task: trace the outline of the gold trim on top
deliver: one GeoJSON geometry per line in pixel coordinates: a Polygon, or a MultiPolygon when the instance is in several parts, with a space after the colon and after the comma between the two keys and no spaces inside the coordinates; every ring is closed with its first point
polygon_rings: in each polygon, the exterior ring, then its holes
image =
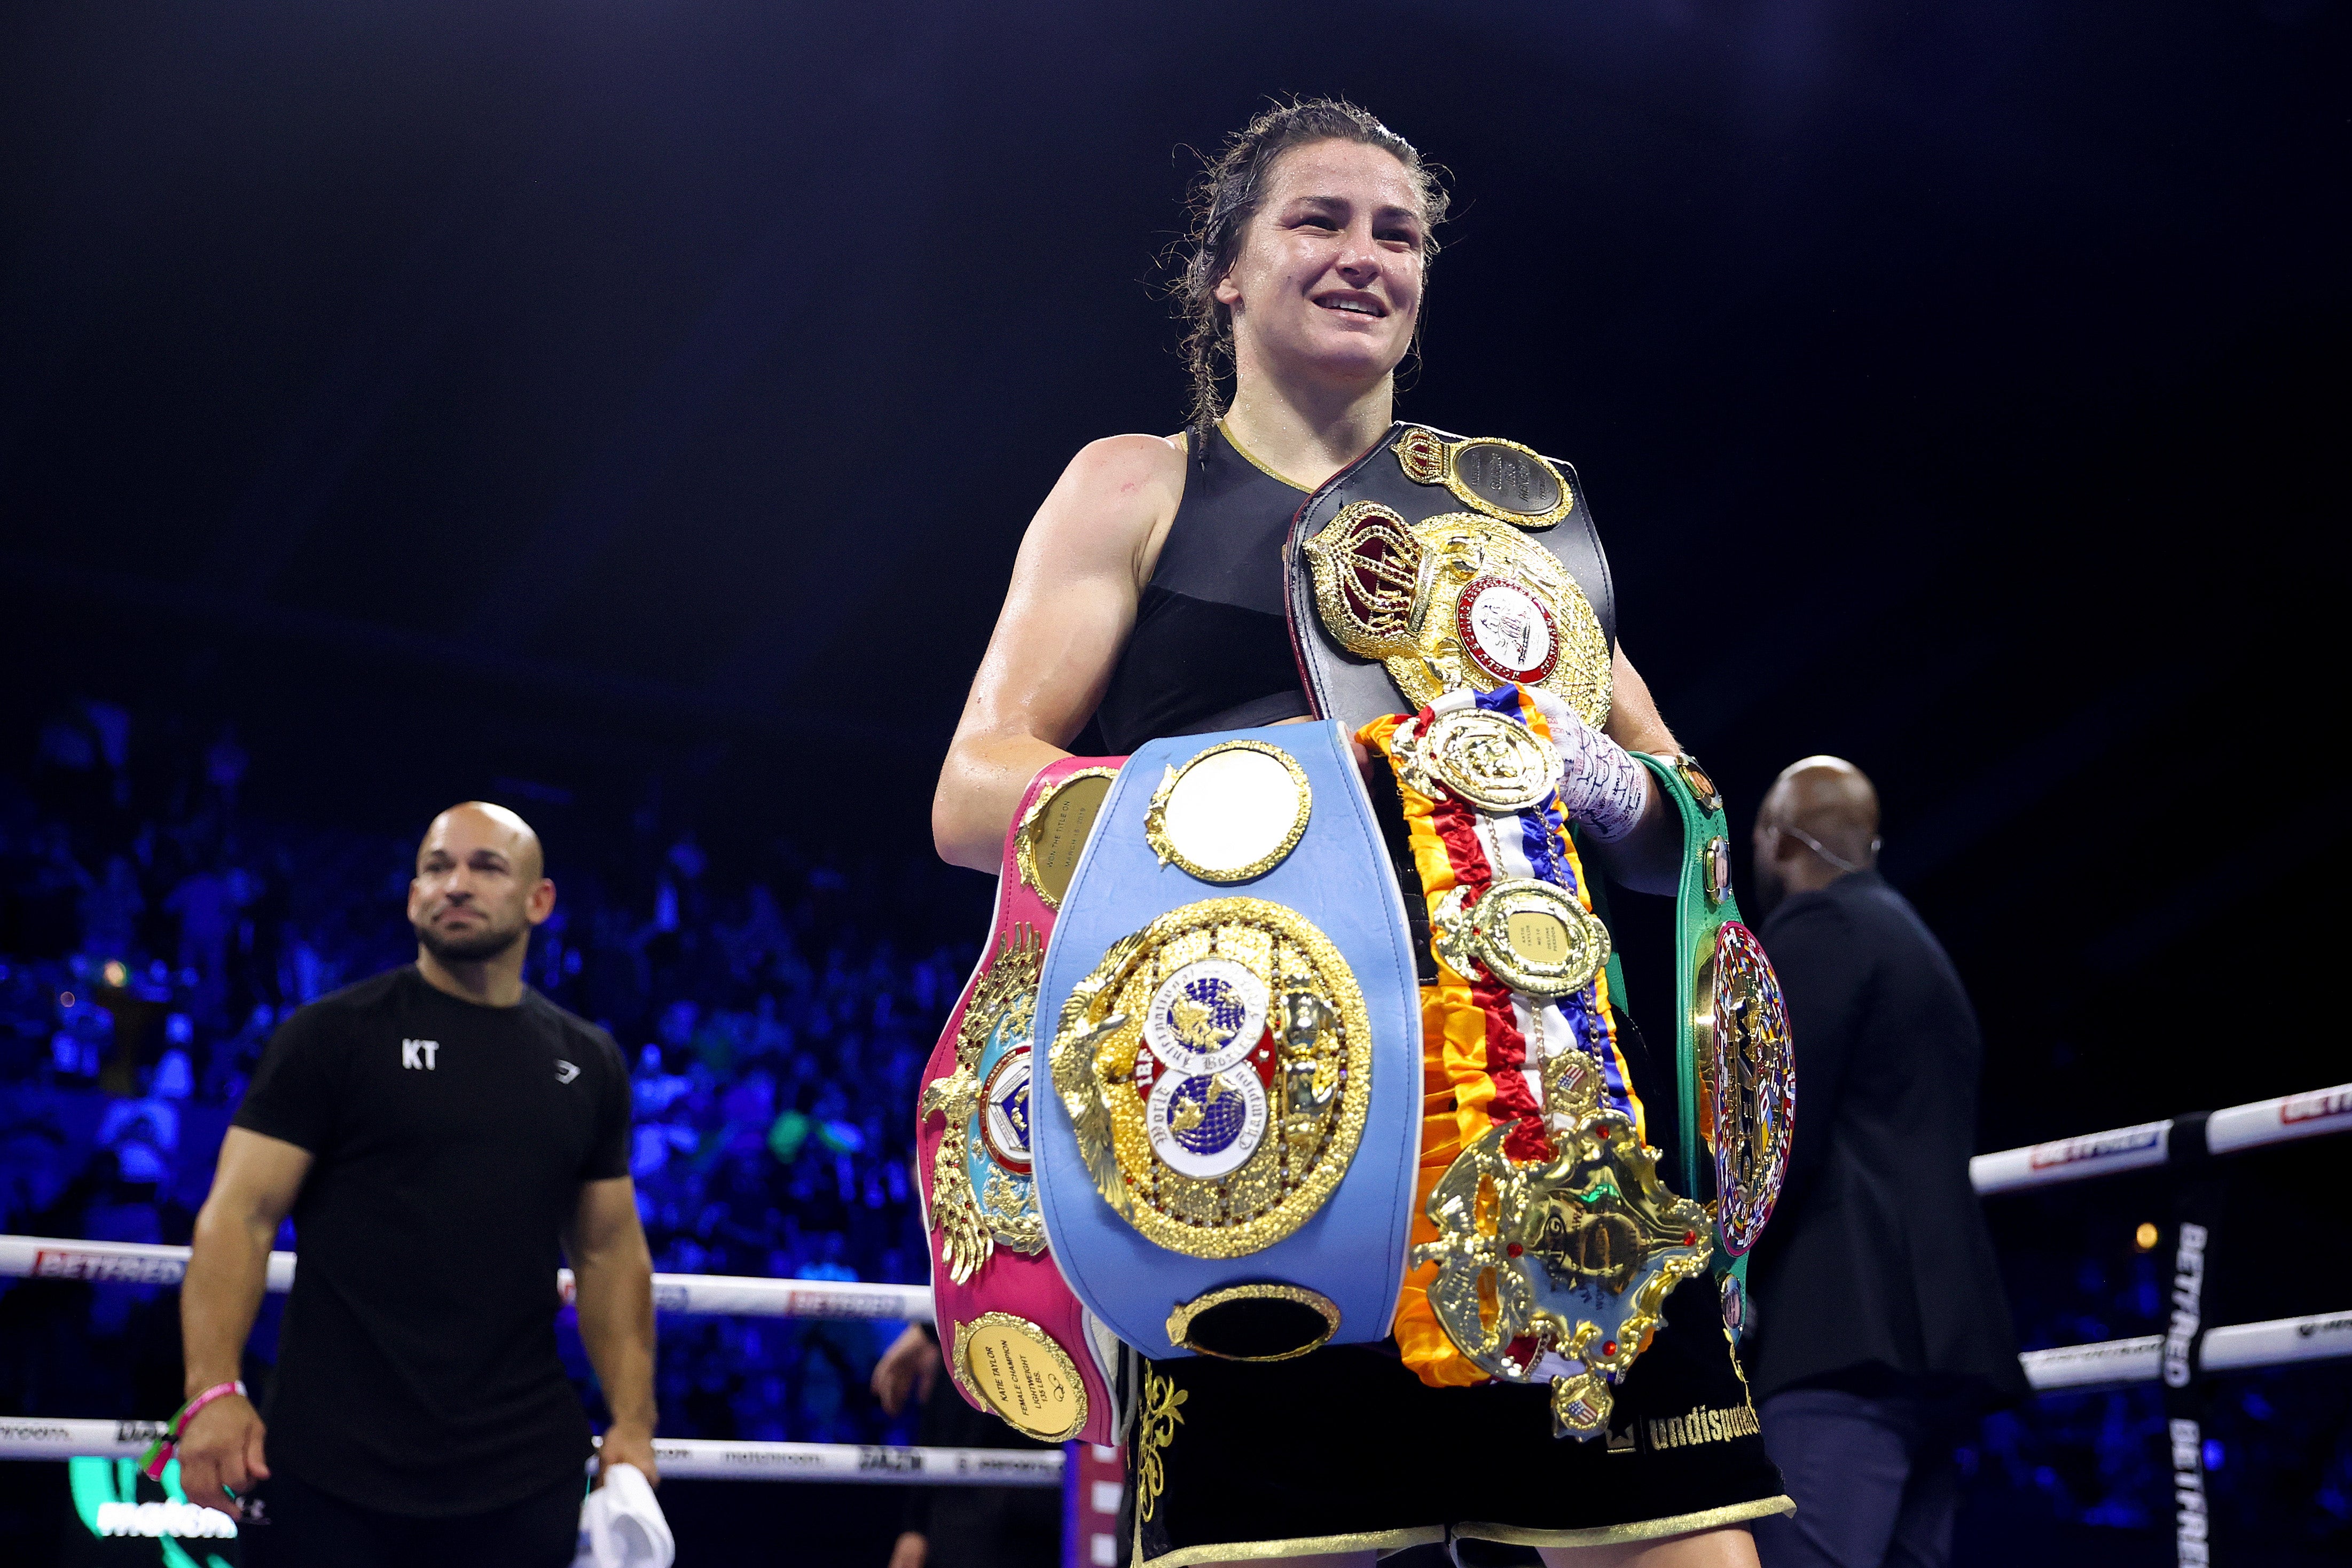
{"type": "Polygon", "coordinates": [[[1262,472],[1282,483],[1303,493],[1313,494],[1314,487],[1303,484],[1279,472],[1252,452],[1236,438],[1224,420],[1217,421],[1216,428],[1236,453],[1262,472]]]}
{"type": "Polygon", "coordinates": [[[1312,790],[1307,776],[1295,758],[1280,748],[1265,742],[1244,739],[1226,742],[1205,748],[1179,767],[1169,767],[1151,798],[1143,822],[1146,839],[1163,867],[1171,862],[1197,879],[1220,884],[1234,884],[1259,877],[1277,867],[1300,843],[1312,812],[1312,790]],[[1208,868],[1188,858],[1166,834],[1166,809],[1176,788],[1192,769],[1211,758],[1231,752],[1252,752],[1270,757],[1282,766],[1295,788],[1295,812],[1285,836],[1275,847],[1239,868],[1208,868]]]}
{"type": "MultiPolygon", "coordinates": [[[[1531,1530],[1497,1523],[1473,1521],[1454,1526],[1454,1535],[1513,1545],[1567,1548],[1636,1542],[1719,1529],[1775,1514],[1795,1514],[1798,1506],[1785,1494],[1690,1513],[1609,1526],[1558,1531],[1531,1530]]],[[[1153,1561],[1164,1564],[1171,1560],[1164,1557],[1153,1561]]]]}
{"type": "MultiPolygon", "coordinates": [[[[1117,767],[1089,767],[1072,771],[1042,788],[1022,818],[1014,836],[1014,858],[1017,876],[1050,910],[1058,910],[1062,894],[1046,889],[1040,879],[1035,858],[1036,841],[1042,831],[1045,810],[1066,787],[1076,781],[1091,779],[1116,780],[1117,767]]],[[[1098,816],[1101,802],[1096,803],[1098,816]]]]}
{"type": "Polygon", "coordinates": [[[1570,513],[1574,504],[1573,491],[1565,474],[1545,456],[1522,444],[1497,437],[1473,437],[1453,443],[1424,427],[1412,426],[1391,446],[1406,478],[1423,485],[1443,485],[1458,500],[1475,510],[1521,528],[1535,531],[1548,529],[1570,513]],[[1464,456],[1484,448],[1500,448],[1550,475],[1559,496],[1553,506],[1535,512],[1515,510],[1479,492],[1460,472],[1464,456]]]}
{"type": "Polygon", "coordinates": [[[1309,1557],[1370,1551],[1387,1552],[1423,1545],[1441,1544],[1448,1538],[1445,1527],[1439,1525],[1250,1542],[1223,1543],[1181,1548],[1153,1558],[1143,1555],[1139,1519],[1132,1561],[1137,1568],[1191,1568],[1194,1564],[1251,1562],[1294,1557],[1309,1557]]]}
{"type": "Polygon", "coordinates": [[[1199,1354],[1227,1361],[1259,1363],[1279,1362],[1303,1356],[1328,1342],[1340,1324],[1340,1314],[1336,1303],[1319,1293],[1305,1288],[1281,1284],[1262,1283],[1239,1285],[1213,1290],[1176,1307],[1166,1321],[1165,1331],[1171,1343],[1199,1354]],[[1193,1318],[1213,1307],[1242,1300],[1281,1300],[1309,1307],[1325,1319],[1324,1331],[1311,1342],[1292,1350],[1264,1356],[1233,1356],[1191,1343],[1187,1338],[1193,1318]]]}
{"type": "Polygon", "coordinates": [[[957,1323],[952,1328],[953,1367],[958,1384],[1014,1429],[1041,1441],[1060,1442],[1076,1436],[1087,1423],[1088,1401],[1086,1386],[1071,1356],[1040,1325],[1016,1315],[1000,1311],[986,1311],[968,1323],[957,1323]],[[1016,1413],[988,1395],[988,1387],[970,1367],[973,1334],[983,1329],[1002,1329],[1017,1336],[1044,1354],[1066,1381],[1073,1400],[1074,1413],[1066,1426],[1057,1430],[1031,1426],[1018,1418],[1016,1413]]]}

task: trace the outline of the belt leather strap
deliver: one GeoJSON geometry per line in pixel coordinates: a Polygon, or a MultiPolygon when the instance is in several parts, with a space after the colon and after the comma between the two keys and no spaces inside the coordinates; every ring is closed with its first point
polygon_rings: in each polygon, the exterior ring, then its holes
{"type": "Polygon", "coordinates": [[[1388,1335],[1402,1275],[1418,1142],[1419,1037],[1414,960],[1400,897],[1347,736],[1327,722],[1156,740],[1138,749],[1113,785],[1055,929],[1039,997],[1036,1060],[1050,1061],[1055,1090],[1035,1100],[1038,1199],[1055,1258],[1077,1297],[1123,1341],[1153,1359],[1197,1352],[1273,1360],[1323,1342],[1375,1342],[1388,1335]]]}
{"type": "Polygon", "coordinates": [[[917,1169],[930,1249],[935,1316],[944,1358],[961,1396],[1034,1438],[1115,1443],[1118,1345],[1071,1294],[1048,1255],[1034,1197],[1031,1128],[1041,1085],[1030,1045],[1039,973],[1058,906],[1104,795],[1124,758],[1067,758],[1042,769],[1027,788],[1007,835],[990,937],[927,1065],[919,1102],[917,1169]]]}

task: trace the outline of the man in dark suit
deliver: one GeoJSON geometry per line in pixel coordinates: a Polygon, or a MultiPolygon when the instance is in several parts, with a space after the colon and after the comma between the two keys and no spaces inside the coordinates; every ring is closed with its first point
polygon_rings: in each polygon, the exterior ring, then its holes
{"type": "Polygon", "coordinates": [[[1780,1204],[1750,1264],[1757,1332],[1749,1362],[1766,1445],[1799,1506],[1795,1516],[1759,1521],[1754,1534],[1764,1568],[1938,1568],[1948,1561],[1959,1489],[1953,1447],[1982,1412],[2027,1397],[1998,1266],[1967,1169],[1974,1140],[1981,1041],[1971,1006],[1950,960],[1912,906],[1876,873],[1879,806],[1871,781],[1844,760],[1813,756],[1786,769],[1763,802],[1755,829],[1755,884],[1766,918],[1759,932],[1787,996],[1800,1085],[1790,1162],[1780,1204]]]}

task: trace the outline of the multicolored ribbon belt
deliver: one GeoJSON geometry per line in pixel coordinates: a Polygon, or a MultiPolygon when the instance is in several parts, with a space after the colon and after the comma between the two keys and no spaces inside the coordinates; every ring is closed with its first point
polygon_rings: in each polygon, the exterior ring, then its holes
{"type": "Polygon", "coordinates": [[[1610,946],[1555,793],[1558,762],[1542,712],[1518,685],[1448,690],[1413,716],[1376,719],[1357,736],[1392,773],[1437,963],[1435,980],[1422,986],[1424,1110],[1412,1265],[1397,1311],[1396,1336],[1405,1362],[1431,1386],[1464,1385],[1496,1379],[1551,1384],[1556,1433],[1585,1438],[1605,1429],[1613,1384],[1648,1344],[1674,1286],[1706,1268],[1714,1226],[1703,1207],[1664,1187],[1615,1029],[1606,967],[1610,946]]]}
{"type": "Polygon", "coordinates": [[[1038,1055],[1049,1058],[1054,1092],[1036,1099],[1036,1187],[1053,1256],[1076,1294],[1123,1341],[1153,1358],[1199,1352],[1248,1360],[1281,1360],[1328,1342],[1377,1342],[1387,1336],[1399,1296],[1419,1137],[1413,1087],[1421,1050],[1414,959],[1402,901],[1349,737],[1328,721],[1160,740],[1140,747],[1115,782],[1062,909],[1046,957],[1037,1011],[1038,1055]]]}
{"type": "Polygon", "coordinates": [[[1124,758],[1070,758],[1046,766],[1029,784],[1007,837],[990,939],[927,1065],[919,1102],[917,1164],[930,1245],[935,1311],[945,1360],[962,1396],[1035,1438],[1112,1444],[1118,1425],[1112,1403],[1118,1345],[1071,1293],[1046,1252],[1046,1234],[1035,1200],[1032,1149],[1032,1029],[1045,942],[1100,806],[1124,758]]]}

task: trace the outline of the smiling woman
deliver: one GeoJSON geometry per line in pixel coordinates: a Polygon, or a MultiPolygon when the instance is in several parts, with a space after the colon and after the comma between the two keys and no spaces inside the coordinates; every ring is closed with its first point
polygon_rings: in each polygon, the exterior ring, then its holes
{"type": "MultiPolygon", "coordinates": [[[[1676,813],[1631,752],[1679,752],[1622,648],[1605,564],[1572,471],[1528,447],[1393,423],[1396,368],[1414,345],[1445,194],[1412,144],[1352,104],[1312,100],[1270,108],[1234,136],[1202,177],[1179,284],[1194,392],[1188,430],[1098,439],[1076,456],[1030,525],[934,797],[934,836],[946,859],[994,871],[1024,795],[1092,721],[1114,754],[1171,737],[1213,735],[1283,760],[1258,772],[1280,846],[1231,872],[1182,808],[1173,763],[1142,829],[1159,852],[1155,880],[1116,870],[1120,847],[1091,843],[1066,892],[1047,971],[1065,962],[1072,910],[1108,900],[1134,931],[1102,963],[1154,965],[1151,983],[1284,1000],[1262,1026],[1188,990],[1171,1003],[1217,1049],[1129,1043],[1128,1020],[1031,994],[1054,1083],[1032,1106],[1041,1226],[1064,1275],[1100,1321],[1118,1321],[1139,1409],[1129,1438],[1135,1563],[1162,1568],[1236,1562],[1368,1564],[1381,1552],[1451,1541],[1460,1561],[1753,1564],[1746,1521],[1789,1507],[1759,1440],[1706,1268],[1696,1205],[1657,1192],[1680,1218],[1620,1258],[1632,1220],[1598,1211],[1527,1231],[1525,1278],[1544,1306],[1478,1360],[1456,1344],[1462,1323],[1433,1314],[1434,1263],[1406,1275],[1404,1219],[1350,1226],[1346,1174],[1328,1207],[1281,1194],[1315,1157],[1322,1114],[1376,1097],[1351,1170],[1418,1173],[1403,1198],[1419,1209],[1480,1157],[1527,1174],[1582,1147],[1613,1173],[1612,1194],[1656,1187],[1627,1057],[1640,1052],[1598,969],[1608,944],[1582,866],[1650,891],[1675,888],[1685,856],[1676,813]],[[1293,960],[1253,962],[1249,939],[1199,931],[1154,957],[1151,933],[1263,900],[1212,898],[1230,883],[1276,898],[1286,856],[1317,857],[1351,807],[1379,820],[1386,855],[1352,854],[1343,921],[1396,925],[1391,949],[1335,925],[1332,973],[1413,944],[1424,1042],[1404,1006],[1379,1026],[1353,1025],[1293,960]],[[1076,1260],[1110,1214],[1157,1242],[1229,1226],[1198,1255],[1235,1260],[1219,1275],[1150,1276],[1124,1318],[1076,1260]],[[1508,925],[1558,963],[1430,941],[1469,890],[1548,911],[1508,925]],[[1321,1284],[1281,1282],[1277,1249],[1238,1217],[1273,1202],[1297,1207],[1321,1284]],[[1148,1092],[1158,1121],[1108,1174],[1083,1141],[1148,1092]],[[1347,772],[1294,789],[1292,753],[1352,742],[1367,789],[1347,772]],[[1432,781],[1454,735],[1509,779],[1432,781]],[[1658,1453],[1643,1432],[1704,1412],[1707,1443],[1658,1453]],[[1616,1294],[1604,1302],[1583,1282],[1593,1247],[1607,1253],[1616,1294]],[[1339,719],[1349,738],[1265,727],[1339,719]],[[1334,1043],[1350,1028],[1375,1034],[1360,1062],[1334,1043]],[[1590,961],[1566,975],[1568,936],[1590,961]]],[[[1157,781],[1120,778],[1093,827],[1102,841],[1157,781]]],[[[1120,1252],[1129,1279],[1163,1257],[1120,1252]]],[[[1220,811],[1244,826],[1257,795],[1220,811]]],[[[1423,1254],[1438,1233],[1412,1216],[1423,1254]]]]}
{"type": "MultiPolygon", "coordinates": [[[[1232,307],[1242,296],[1228,279],[1241,256],[1250,224],[1266,202],[1272,171],[1287,153],[1321,142],[1325,156],[1348,156],[1349,147],[1386,153],[1411,195],[1409,202],[1387,204],[1376,219],[1382,245],[1418,255],[1413,300],[1402,314],[1417,331],[1419,282],[1438,248],[1433,230],[1445,217],[1450,197],[1414,148],[1366,112],[1350,104],[1316,101],[1266,110],[1231,142],[1196,185],[1188,243],[1191,254],[1176,289],[1187,324],[1184,349],[1194,388],[1192,416],[1197,424],[1213,424],[1223,412],[1222,385],[1235,371],[1232,307]]],[[[1288,226],[1309,236],[1344,229],[1349,216],[1328,185],[1310,180],[1286,216],[1288,226]]],[[[1389,302],[1335,289],[1322,301],[1329,308],[1390,317],[1389,302]]],[[[1384,161],[1374,157],[1368,165],[1380,174],[1384,161]]]]}

